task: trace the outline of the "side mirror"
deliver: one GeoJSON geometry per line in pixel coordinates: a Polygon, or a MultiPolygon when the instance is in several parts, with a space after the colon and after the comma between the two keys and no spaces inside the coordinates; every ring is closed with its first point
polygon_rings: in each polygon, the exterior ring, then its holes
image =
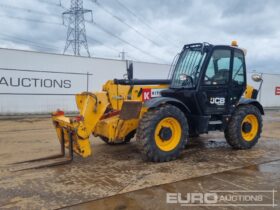
{"type": "Polygon", "coordinates": [[[193,86],[193,81],[192,77],[186,74],[180,74],[179,76],[179,80],[182,81],[182,85],[185,86],[193,86]]]}
{"type": "Polygon", "coordinates": [[[179,80],[182,81],[186,81],[188,79],[188,75],[184,74],[180,74],[179,76],[179,80]]]}
{"type": "Polygon", "coordinates": [[[260,74],[253,74],[251,77],[253,81],[258,82],[262,81],[263,79],[262,80],[262,75],[260,74]]]}

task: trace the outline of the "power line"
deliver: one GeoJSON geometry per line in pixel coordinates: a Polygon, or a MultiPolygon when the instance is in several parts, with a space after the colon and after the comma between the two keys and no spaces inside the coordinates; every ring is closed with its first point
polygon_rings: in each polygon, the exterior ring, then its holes
{"type": "MultiPolygon", "coordinates": [[[[0,34],[0,36],[4,37],[6,37],[1,39],[3,40],[15,42],[26,43],[30,45],[28,46],[31,46],[43,49],[49,51],[49,50],[54,51],[60,51],[56,48],[55,48],[48,46],[41,46],[40,43],[39,43],[32,41],[9,35],[5,34],[0,34]]],[[[28,21],[42,23],[59,25],[62,26],[62,24],[57,22],[43,21],[35,19],[25,18],[21,17],[9,16],[8,15],[2,16],[0,14],[0,17],[7,18],[16,19],[22,21],[28,21]]],[[[91,37],[88,36],[88,39],[95,42],[100,44],[101,45],[118,53],[119,53],[119,50],[112,47],[106,45],[100,41],[91,37]]]]}
{"type": "Polygon", "coordinates": [[[66,10],[68,9],[62,4],[62,1],[64,0],[59,0],[59,5],[55,5],[58,6],[66,10]]]}
{"type": "MultiPolygon", "coordinates": [[[[3,40],[15,42],[25,43],[31,46],[43,49],[49,51],[54,51],[58,52],[60,50],[57,48],[55,48],[52,46],[44,44],[42,47],[41,43],[36,42],[29,40],[17,37],[2,33],[1,35],[0,33],[0,37],[4,37],[5,38],[0,38],[3,40]]],[[[88,39],[100,44],[101,45],[117,52],[119,52],[119,50],[111,47],[109,47],[105,45],[100,41],[97,40],[90,37],[88,37],[88,39]]]]}
{"type": "Polygon", "coordinates": [[[142,23],[152,30],[154,29],[148,24],[141,19],[143,18],[141,18],[135,13],[125,5],[121,2],[118,0],[116,0],[117,3],[132,15],[137,19],[138,19],[138,21],[142,23]]]}
{"type": "Polygon", "coordinates": [[[41,11],[34,10],[20,7],[9,5],[0,3],[0,7],[8,9],[14,9],[24,11],[30,13],[38,14],[43,15],[49,15],[58,17],[54,14],[48,13],[41,11]]]}
{"type": "Polygon", "coordinates": [[[67,9],[64,5],[63,7],[62,0],[56,0],[60,2],[59,3],[49,2],[51,1],[45,0],[36,0],[40,2],[40,3],[44,3],[52,6],[59,7],[60,9],[64,9],[67,10],[67,9]]]}
{"type": "MultiPolygon", "coordinates": [[[[90,40],[99,44],[118,53],[120,52],[120,50],[110,46],[106,45],[102,42],[89,36],[87,36],[88,40],[90,41],[90,40]]],[[[129,57],[134,60],[137,61],[137,59],[135,57],[128,55],[125,56],[129,57]]]]}
{"type": "Polygon", "coordinates": [[[15,42],[26,43],[30,46],[37,47],[35,48],[39,48],[49,51],[57,51],[58,49],[48,45],[43,46],[39,43],[32,41],[17,37],[5,34],[1,33],[3,34],[0,34],[0,37],[4,37],[5,38],[0,38],[3,40],[15,42]]]}
{"type": "MultiPolygon", "coordinates": [[[[41,45],[40,43],[25,39],[13,36],[12,36],[5,34],[0,34],[0,35],[0,39],[2,40],[16,42],[25,43],[31,46],[43,49],[49,51],[57,51],[55,52],[61,51],[57,48],[52,47],[54,46],[46,45],[47,44],[41,45]],[[5,37],[3,38],[1,38],[1,37],[5,37]]],[[[97,40],[90,37],[88,37],[88,39],[100,44],[101,45],[117,52],[119,52],[120,51],[116,49],[111,47],[106,46],[101,42],[97,40]]]]}
{"type": "Polygon", "coordinates": [[[41,20],[30,18],[26,18],[13,16],[7,15],[0,15],[0,19],[1,17],[3,18],[18,19],[16,20],[27,21],[41,23],[56,25],[58,25],[62,26],[62,24],[58,22],[54,22],[50,21],[41,20]]]}
{"type": "Polygon", "coordinates": [[[144,19],[140,17],[134,12],[121,2],[122,1],[116,0],[117,3],[123,8],[127,11],[133,16],[140,22],[152,31],[159,37],[163,39],[165,42],[166,38],[167,40],[172,42],[178,47],[180,46],[176,44],[171,40],[165,37],[164,37],[159,33],[155,30],[154,29],[151,25],[147,23],[144,19]]]}
{"type": "Polygon", "coordinates": [[[41,44],[41,43],[36,42],[29,40],[13,36],[6,34],[2,34],[4,33],[0,34],[0,36],[4,37],[8,37],[6,38],[13,40],[11,41],[16,40],[23,43],[27,43],[31,44],[30,43],[34,46],[43,48],[51,50],[57,50],[59,49],[52,47],[54,46],[46,45],[46,43],[43,47],[41,44]]]}
{"type": "Polygon", "coordinates": [[[43,3],[48,4],[54,6],[60,7],[61,5],[50,1],[48,0],[37,0],[41,3],[43,3]]]}
{"type": "MultiPolygon", "coordinates": [[[[22,21],[26,21],[40,23],[55,25],[59,25],[62,26],[62,24],[58,22],[42,20],[35,19],[16,16],[6,15],[0,15],[0,18],[5,18],[14,19],[22,21]]],[[[136,49],[144,54],[149,55],[154,58],[160,60],[158,59],[162,60],[161,59],[148,53],[136,46],[126,41],[110,32],[104,28],[100,25],[95,23],[96,26],[103,31],[112,36],[113,36],[122,42],[136,49]]],[[[33,42],[29,40],[26,40],[19,38],[9,36],[11,37],[8,40],[7,38],[4,40],[11,41],[16,41],[24,43],[28,43],[31,46],[43,49],[52,50],[58,51],[56,50],[59,50],[51,47],[44,47],[39,44],[40,43],[33,42]]],[[[27,12],[42,14],[50,15],[52,14],[42,12],[40,11],[32,10],[24,8],[18,7],[2,4],[0,4],[0,7],[12,8],[13,9],[24,10],[27,12]]],[[[89,37],[87,38],[107,48],[117,52],[121,52],[119,50],[112,47],[106,45],[100,41],[93,38],[89,37]]],[[[55,4],[53,5],[60,6],[56,4],[55,4]]],[[[132,58],[134,57],[128,56],[132,58]]]]}
{"type": "Polygon", "coordinates": [[[93,3],[94,3],[105,12],[117,20],[124,25],[128,27],[138,34],[138,35],[152,43],[157,46],[159,46],[159,44],[154,41],[135,28],[126,22],[121,18],[117,16],[107,9],[96,0],[89,0],[93,3]]]}
{"type": "Polygon", "coordinates": [[[106,45],[102,42],[93,38],[89,36],[87,36],[88,40],[90,40],[99,44],[105,47],[114,51],[118,52],[120,51],[112,47],[106,45]]]}
{"type": "MultiPolygon", "coordinates": [[[[31,46],[43,49],[52,50],[57,51],[57,49],[52,47],[45,47],[40,45],[40,44],[33,41],[28,40],[13,36],[9,35],[6,34],[6,35],[2,33],[3,34],[0,34],[3,38],[4,35],[6,41],[14,41],[23,43],[27,43],[31,46]]],[[[62,26],[62,24],[57,22],[46,21],[42,20],[27,18],[13,16],[7,15],[0,15],[0,18],[5,18],[14,19],[22,21],[27,21],[39,23],[50,24],[54,25],[58,25],[62,26]]]]}
{"type": "MultiPolygon", "coordinates": [[[[0,15],[0,18],[7,18],[14,19],[22,21],[28,21],[41,23],[48,24],[52,24],[56,25],[63,26],[61,23],[55,22],[45,21],[34,19],[19,17],[12,16],[8,15],[0,15]]],[[[23,43],[28,43],[30,46],[37,47],[44,49],[51,50],[60,51],[56,48],[48,47],[43,47],[38,44],[40,43],[33,42],[29,40],[25,40],[17,37],[13,37],[9,35],[9,39],[6,38],[5,40],[8,41],[19,41],[23,43]],[[31,44],[32,43],[34,44],[31,44]]],[[[91,37],[89,37],[87,38],[107,48],[117,52],[118,54],[119,52],[119,50],[112,47],[106,45],[100,41],[91,37]]],[[[8,37],[8,35],[3,35],[2,33],[2,36],[4,36],[8,37]]]]}
{"type": "MultiPolygon", "coordinates": [[[[57,48],[52,47],[54,46],[46,45],[41,45],[40,43],[17,37],[11,36],[4,34],[0,34],[0,40],[16,43],[19,43],[28,44],[28,46],[30,46],[41,49],[48,52],[52,51],[56,52],[61,51],[57,48]]],[[[98,43],[103,46],[114,51],[118,52],[120,51],[114,48],[110,47],[109,47],[105,45],[101,42],[95,39],[88,37],[89,40],[93,40],[93,41],[98,43]]],[[[130,56],[127,57],[130,57],[136,61],[137,59],[134,58],[130,56]]]]}
{"type": "Polygon", "coordinates": [[[129,59],[130,57],[129,61],[131,59],[137,62],[140,62],[138,59],[132,56],[128,55],[126,55],[129,59]]]}
{"type": "Polygon", "coordinates": [[[130,46],[146,55],[148,55],[158,60],[164,61],[162,59],[149,53],[134,45],[118,36],[111,32],[106,29],[94,21],[93,20],[94,25],[106,33],[114,37],[124,43],[130,46]]]}

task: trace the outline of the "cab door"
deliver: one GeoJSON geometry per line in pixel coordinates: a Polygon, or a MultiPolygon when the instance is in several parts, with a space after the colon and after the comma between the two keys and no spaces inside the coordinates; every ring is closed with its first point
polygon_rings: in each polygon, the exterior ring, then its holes
{"type": "Polygon", "coordinates": [[[198,96],[199,103],[201,107],[203,114],[208,115],[214,115],[227,114],[228,110],[229,94],[232,58],[232,50],[229,48],[222,47],[220,48],[214,48],[210,57],[204,73],[202,75],[198,96]]]}
{"type": "Polygon", "coordinates": [[[240,98],[244,92],[246,88],[246,68],[244,52],[242,50],[238,49],[234,49],[233,59],[233,63],[231,77],[231,87],[229,93],[230,98],[229,99],[230,112],[231,112],[236,109],[235,108],[240,98]]]}

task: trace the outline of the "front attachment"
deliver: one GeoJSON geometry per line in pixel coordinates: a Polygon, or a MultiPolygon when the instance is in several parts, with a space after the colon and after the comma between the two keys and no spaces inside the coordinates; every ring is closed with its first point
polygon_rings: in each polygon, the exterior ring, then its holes
{"type": "Polygon", "coordinates": [[[70,163],[73,159],[73,132],[67,129],[65,133],[65,129],[61,128],[60,131],[60,135],[61,153],[59,154],[41,158],[24,161],[13,163],[13,165],[17,165],[19,164],[21,165],[14,170],[12,171],[19,171],[32,169],[36,169],[61,165],[70,163]],[[68,143],[68,150],[69,148],[68,156],[66,156],[65,147],[65,135],[67,135],[68,143]]]}
{"type": "Polygon", "coordinates": [[[53,124],[54,124],[57,135],[58,138],[62,146],[63,144],[67,149],[72,143],[72,152],[74,152],[79,155],[85,158],[91,155],[91,149],[88,135],[82,136],[82,132],[86,132],[83,121],[78,119],[77,117],[71,118],[66,117],[63,115],[59,116],[53,116],[53,124]]]}

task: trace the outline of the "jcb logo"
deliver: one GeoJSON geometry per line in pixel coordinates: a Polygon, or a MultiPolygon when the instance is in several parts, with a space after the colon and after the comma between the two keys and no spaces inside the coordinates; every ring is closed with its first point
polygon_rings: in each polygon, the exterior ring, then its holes
{"type": "Polygon", "coordinates": [[[225,104],[225,98],[221,97],[218,97],[214,98],[210,98],[210,104],[215,104],[221,106],[225,104]]]}

